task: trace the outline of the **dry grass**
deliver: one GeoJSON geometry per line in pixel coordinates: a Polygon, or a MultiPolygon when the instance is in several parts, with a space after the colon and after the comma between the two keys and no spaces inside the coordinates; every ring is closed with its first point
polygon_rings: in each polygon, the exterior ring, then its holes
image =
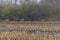
{"type": "Polygon", "coordinates": [[[2,30],[2,29],[7,31],[10,30],[37,30],[50,31],[60,31],[60,26],[58,25],[46,25],[34,24],[0,24],[0,30],[2,30]]]}
{"type": "Polygon", "coordinates": [[[0,40],[60,40],[60,34],[54,35],[44,35],[46,34],[42,35],[40,34],[34,35],[35,34],[28,35],[27,33],[23,32],[16,32],[18,33],[14,32],[2,32],[4,33],[0,33],[0,40]]]}
{"type": "MultiPolygon", "coordinates": [[[[51,35],[41,34],[28,34],[25,32],[0,32],[0,40],[60,40],[60,33],[51,35]]],[[[16,30],[37,30],[50,31],[60,31],[60,27],[57,23],[57,25],[47,25],[35,24],[0,24],[0,30],[10,31],[9,30],[11,31],[12,30],[18,31],[16,30]]]]}

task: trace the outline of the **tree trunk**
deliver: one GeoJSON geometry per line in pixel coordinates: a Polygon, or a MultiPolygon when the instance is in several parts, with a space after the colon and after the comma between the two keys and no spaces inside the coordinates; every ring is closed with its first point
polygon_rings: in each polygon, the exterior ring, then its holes
{"type": "Polygon", "coordinates": [[[17,5],[17,1],[19,0],[15,0],[15,5],[17,5]]]}

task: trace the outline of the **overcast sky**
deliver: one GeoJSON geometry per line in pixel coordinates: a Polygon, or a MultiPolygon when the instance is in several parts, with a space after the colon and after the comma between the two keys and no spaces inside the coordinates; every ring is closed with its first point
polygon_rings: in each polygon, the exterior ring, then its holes
{"type": "MultiPolygon", "coordinates": [[[[4,0],[3,0],[4,2],[5,4],[7,0],[4,0]]],[[[16,0],[13,0],[12,1],[13,4],[15,1],[16,0]]],[[[41,1],[42,0],[37,0],[37,2],[41,1]]],[[[8,0],[8,2],[9,4],[9,1],[11,1],[11,0],[9,0],[8,0]]],[[[19,0],[17,2],[19,5],[19,0]]],[[[1,0],[0,1],[0,2],[3,1],[1,0]]]]}

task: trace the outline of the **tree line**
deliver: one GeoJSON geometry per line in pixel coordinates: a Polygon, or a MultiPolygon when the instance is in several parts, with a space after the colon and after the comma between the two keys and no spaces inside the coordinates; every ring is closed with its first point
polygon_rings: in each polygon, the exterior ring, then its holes
{"type": "Polygon", "coordinates": [[[16,2],[17,0],[15,2],[15,4],[8,5],[0,6],[0,20],[4,20],[15,21],[15,20],[18,21],[24,20],[25,21],[40,21],[45,20],[43,21],[52,20],[60,20],[59,17],[60,19],[60,6],[58,5],[49,3],[46,1],[38,3],[32,2],[25,0],[27,1],[23,1],[25,2],[19,5],[16,4],[16,2]]]}

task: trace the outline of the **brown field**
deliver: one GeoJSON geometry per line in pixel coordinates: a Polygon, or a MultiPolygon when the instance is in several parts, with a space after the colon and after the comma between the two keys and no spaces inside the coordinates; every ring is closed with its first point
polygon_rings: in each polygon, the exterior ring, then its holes
{"type": "Polygon", "coordinates": [[[42,23],[44,24],[40,23],[33,23],[29,24],[31,23],[27,24],[29,23],[19,24],[1,24],[0,22],[0,40],[60,40],[60,23],[51,23],[47,22],[49,23],[42,23]],[[55,33],[53,34],[41,34],[39,33],[38,35],[38,31],[43,31],[46,32],[44,31],[51,32],[56,32],[56,35],[55,33]],[[34,35],[34,33],[30,33],[30,34],[25,31],[29,31],[27,30],[37,30],[37,31],[34,35]],[[58,33],[57,34],[57,32],[58,32],[58,33]]]}
{"type": "Polygon", "coordinates": [[[45,35],[38,34],[34,35],[34,34],[29,35],[24,32],[4,32],[0,33],[0,40],[60,40],[60,34],[54,35],[47,35],[43,34],[45,35]]]}

